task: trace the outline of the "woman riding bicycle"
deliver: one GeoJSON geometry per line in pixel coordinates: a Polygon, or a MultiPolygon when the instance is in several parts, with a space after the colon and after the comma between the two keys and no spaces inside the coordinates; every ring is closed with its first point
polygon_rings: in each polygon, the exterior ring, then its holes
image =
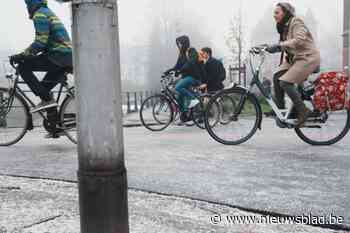
{"type": "Polygon", "coordinates": [[[199,60],[198,54],[195,48],[189,48],[187,51],[187,56],[188,62],[177,72],[181,74],[183,78],[177,83],[176,88],[175,88],[178,94],[177,100],[179,105],[179,109],[181,113],[180,118],[181,121],[184,122],[188,121],[189,119],[187,112],[189,107],[190,109],[200,102],[196,98],[194,92],[190,89],[193,87],[200,86],[203,79],[205,79],[205,73],[203,65],[199,60]],[[191,101],[188,107],[186,104],[186,99],[192,100],[191,101]]]}
{"type": "Polygon", "coordinates": [[[303,21],[303,20],[295,16],[295,9],[291,4],[284,2],[277,4],[274,13],[274,17],[277,23],[277,29],[280,36],[280,42],[277,44],[268,46],[266,51],[273,53],[282,52],[279,70],[274,76],[274,88],[277,105],[280,109],[285,109],[285,103],[284,99],[285,93],[290,97],[294,105],[298,115],[298,120],[297,127],[302,127],[311,111],[305,105],[295,85],[296,84],[300,84],[306,80],[308,76],[317,70],[320,65],[320,53],[315,44],[313,37],[303,21]]]}

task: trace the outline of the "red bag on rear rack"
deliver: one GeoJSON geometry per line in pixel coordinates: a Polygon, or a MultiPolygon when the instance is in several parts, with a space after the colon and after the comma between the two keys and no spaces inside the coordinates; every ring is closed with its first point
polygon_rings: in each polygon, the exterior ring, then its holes
{"type": "Polygon", "coordinates": [[[350,108],[349,83],[349,79],[348,75],[344,72],[329,72],[325,73],[321,73],[315,83],[315,89],[313,101],[314,101],[314,107],[321,112],[328,111],[336,111],[350,108]]]}

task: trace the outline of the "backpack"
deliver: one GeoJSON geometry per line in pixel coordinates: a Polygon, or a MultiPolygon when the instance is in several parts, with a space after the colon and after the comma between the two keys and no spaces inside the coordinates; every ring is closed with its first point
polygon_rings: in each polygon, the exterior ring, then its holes
{"type": "Polygon", "coordinates": [[[314,102],[314,106],[318,111],[322,112],[330,110],[331,111],[336,111],[350,108],[349,83],[349,79],[348,75],[344,72],[328,72],[320,74],[320,75],[315,82],[315,89],[313,101],[314,102]]]}

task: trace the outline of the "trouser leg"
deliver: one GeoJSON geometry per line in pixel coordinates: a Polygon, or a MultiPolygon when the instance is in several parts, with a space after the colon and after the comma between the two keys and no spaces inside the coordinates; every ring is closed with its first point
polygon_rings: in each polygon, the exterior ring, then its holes
{"type": "Polygon", "coordinates": [[[46,67],[46,63],[42,58],[38,57],[39,58],[34,58],[25,60],[22,64],[21,62],[18,67],[19,73],[23,79],[35,95],[41,98],[42,100],[47,101],[50,99],[49,93],[47,91],[45,87],[43,87],[38,79],[34,74],[34,71],[45,71],[47,66],[46,67]]]}
{"type": "Polygon", "coordinates": [[[296,126],[298,127],[302,127],[302,125],[306,122],[307,118],[311,111],[306,107],[295,85],[291,83],[283,81],[281,81],[281,86],[285,91],[287,94],[291,99],[294,105],[294,106],[298,113],[298,122],[296,126]]]}
{"type": "Polygon", "coordinates": [[[195,96],[193,92],[188,89],[194,84],[194,81],[192,77],[187,77],[179,81],[175,88],[179,95],[178,96],[178,100],[181,113],[182,112],[186,112],[187,110],[187,106],[185,103],[185,98],[194,98],[195,96]],[[181,109],[182,107],[182,111],[181,109]]]}
{"type": "Polygon", "coordinates": [[[274,90],[275,100],[276,104],[279,109],[284,109],[285,107],[285,92],[283,88],[281,86],[281,81],[278,79],[281,77],[289,70],[283,70],[274,74],[273,80],[274,86],[274,90]]]}
{"type": "Polygon", "coordinates": [[[304,106],[304,104],[302,100],[301,96],[296,87],[293,83],[291,83],[284,81],[280,81],[281,86],[284,91],[285,91],[292,101],[294,105],[298,111],[300,110],[300,106],[304,106]]]}
{"type": "Polygon", "coordinates": [[[56,86],[60,79],[64,73],[63,68],[60,67],[50,62],[46,56],[37,56],[39,57],[30,58],[19,64],[18,70],[22,78],[30,88],[35,95],[40,97],[42,100],[47,101],[51,100],[50,91],[54,86],[56,86]],[[34,72],[47,72],[45,78],[40,82],[34,74],[34,72]]]}

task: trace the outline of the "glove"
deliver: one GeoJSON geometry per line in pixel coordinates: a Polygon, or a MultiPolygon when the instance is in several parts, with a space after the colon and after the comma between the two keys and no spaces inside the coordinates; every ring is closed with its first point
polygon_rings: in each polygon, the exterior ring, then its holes
{"type": "Polygon", "coordinates": [[[10,62],[11,64],[18,63],[22,62],[25,58],[26,57],[23,53],[19,53],[21,54],[18,54],[10,56],[10,62]]]}
{"type": "Polygon", "coordinates": [[[282,49],[280,45],[281,44],[276,44],[272,45],[267,45],[266,51],[273,54],[273,53],[277,53],[282,51],[282,49]]]}

